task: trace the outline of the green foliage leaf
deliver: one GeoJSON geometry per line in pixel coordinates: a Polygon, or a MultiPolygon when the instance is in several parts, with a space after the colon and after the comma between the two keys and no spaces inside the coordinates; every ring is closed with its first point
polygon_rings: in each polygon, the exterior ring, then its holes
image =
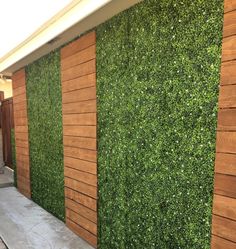
{"type": "Polygon", "coordinates": [[[210,249],[211,211],[212,207],[216,122],[222,32],[223,0],[198,0],[194,1],[184,0],[147,0],[120,14],[98,27],[97,34],[98,141],[99,201],[99,244],[101,249],[145,249],[190,249],[210,249]]]}

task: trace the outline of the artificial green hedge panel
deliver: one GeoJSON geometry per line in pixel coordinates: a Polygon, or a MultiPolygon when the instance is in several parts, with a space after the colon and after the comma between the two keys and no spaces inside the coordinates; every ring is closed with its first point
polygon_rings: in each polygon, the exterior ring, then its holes
{"type": "Polygon", "coordinates": [[[17,175],[16,160],[16,154],[15,139],[15,130],[13,129],[11,129],[11,141],[12,157],[12,165],[14,172],[14,186],[17,187],[17,175]]]}
{"type": "Polygon", "coordinates": [[[60,55],[59,51],[51,53],[28,66],[26,70],[27,90],[28,108],[29,130],[30,153],[31,181],[32,198],[34,201],[59,218],[63,220],[64,218],[64,182],[63,159],[62,125],[62,102],[61,91],[60,68],[60,55]]]}
{"type": "Polygon", "coordinates": [[[223,0],[147,0],[122,13],[97,28],[97,68],[98,114],[99,216],[99,245],[101,249],[179,249],[210,249],[211,216],[213,189],[213,177],[218,88],[222,34],[223,0]]]}

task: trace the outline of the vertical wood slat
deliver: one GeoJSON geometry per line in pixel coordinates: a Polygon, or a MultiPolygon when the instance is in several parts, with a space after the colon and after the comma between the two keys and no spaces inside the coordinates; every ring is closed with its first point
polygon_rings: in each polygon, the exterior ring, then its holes
{"type": "Polygon", "coordinates": [[[12,78],[13,88],[13,107],[14,111],[15,133],[16,156],[17,174],[17,184],[19,191],[27,197],[31,198],[30,174],[29,148],[28,129],[27,103],[26,90],[26,78],[25,69],[22,69],[13,74],[12,78]]]}
{"type": "Polygon", "coordinates": [[[69,228],[94,247],[97,248],[97,152],[96,129],[97,121],[96,112],[97,108],[96,99],[96,36],[94,31],[87,34],[61,49],[61,69],[62,91],[63,128],[64,164],[65,187],[66,209],[66,223],[69,228]]]}
{"type": "Polygon", "coordinates": [[[215,162],[214,195],[213,201],[212,232],[211,249],[231,249],[236,248],[236,168],[236,90],[236,65],[235,61],[236,57],[236,0],[225,0],[224,22],[222,52],[221,78],[219,100],[219,107],[217,127],[216,155],[215,162]]]}

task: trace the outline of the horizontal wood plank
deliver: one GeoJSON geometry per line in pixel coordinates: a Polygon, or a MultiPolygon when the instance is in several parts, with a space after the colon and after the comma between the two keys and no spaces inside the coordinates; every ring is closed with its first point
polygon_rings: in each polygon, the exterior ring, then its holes
{"type": "Polygon", "coordinates": [[[224,239],[213,235],[212,238],[211,245],[211,249],[235,249],[236,247],[236,243],[234,243],[230,241],[224,239]]]}
{"type": "Polygon", "coordinates": [[[217,152],[232,153],[236,153],[236,132],[232,132],[218,131],[217,133],[216,150],[217,152]]]}
{"type": "Polygon", "coordinates": [[[85,137],[96,138],[96,126],[75,126],[67,125],[69,126],[64,125],[63,128],[63,134],[67,136],[76,136],[85,137]]]}
{"type": "Polygon", "coordinates": [[[71,210],[79,214],[89,220],[97,224],[97,212],[94,211],[82,205],[77,203],[70,199],[66,198],[65,201],[65,206],[71,210]]]}
{"type": "Polygon", "coordinates": [[[236,85],[229,85],[225,86],[221,86],[220,88],[219,97],[219,107],[222,108],[229,108],[236,107],[236,100],[235,102],[236,94],[236,85]]]}
{"type": "Polygon", "coordinates": [[[26,94],[26,86],[24,85],[13,89],[13,95],[14,97],[22,94],[26,94]]]}
{"type": "Polygon", "coordinates": [[[224,12],[226,13],[230,11],[236,10],[236,4],[235,0],[225,0],[224,3],[224,12]]]}
{"type": "Polygon", "coordinates": [[[234,198],[227,197],[218,195],[214,195],[214,199],[213,212],[215,214],[224,217],[234,220],[236,220],[236,199],[234,198]]]}
{"type": "Polygon", "coordinates": [[[94,162],[90,162],[82,160],[76,158],[66,157],[65,155],[64,160],[64,165],[74,169],[82,171],[93,174],[97,174],[97,164],[94,162]]]}
{"type": "Polygon", "coordinates": [[[222,60],[223,62],[226,61],[234,60],[236,57],[236,35],[234,35],[223,39],[222,48],[222,60]]]}
{"type": "Polygon", "coordinates": [[[94,99],[95,100],[82,101],[84,102],[71,103],[63,104],[63,114],[74,114],[79,113],[77,114],[85,113],[89,113],[96,112],[96,108],[97,108],[96,104],[96,100],[94,99]]]}
{"type": "Polygon", "coordinates": [[[91,60],[91,61],[86,62],[82,64],[75,66],[71,68],[69,68],[61,72],[61,79],[62,81],[66,81],[80,77],[81,77],[85,75],[91,74],[96,72],[96,62],[95,60],[91,60]]]}
{"type": "Polygon", "coordinates": [[[84,126],[89,125],[87,126],[91,125],[95,126],[97,122],[97,118],[96,113],[86,113],[84,114],[67,114],[63,115],[63,125],[82,125],[84,126]]]}
{"type": "Polygon", "coordinates": [[[65,190],[65,194],[66,198],[70,199],[82,205],[87,207],[88,208],[94,210],[92,211],[97,211],[97,204],[96,199],[92,198],[93,197],[88,196],[76,191],[66,187],[65,190]]]}
{"type": "Polygon", "coordinates": [[[65,167],[64,170],[64,174],[66,177],[73,178],[75,180],[91,185],[96,187],[97,185],[97,176],[86,172],[76,170],[71,168],[65,167]]]}
{"type": "Polygon", "coordinates": [[[88,87],[90,88],[86,88],[73,91],[65,93],[62,96],[62,102],[65,103],[70,103],[83,101],[90,100],[95,100],[96,98],[96,87],[88,87]]]}
{"type": "Polygon", "coordinates": [[[224,24],[223,33],[223,37],[231,36],[236,34],[236,9],[233,11],[229,12],[224,15],[224,24]]]}
{"type": "Polygon", "coordinates": [[[28,126],[15,126],[15,133],[28,133],[28,126]]]}
{"type": "Polygon", "coordinates": [[[221,68],[221,80],[220,84],[223,85],[229,85],[236,84],[236,61],[228,61],[230,62],[226,62],[222,63],[221,68]]]}
{"type": "Polygon", "coordinates": [[[216,173],[215,175],[214,182],[214,193],[219,195],[228,196],[226,197],[236,198],[236,176],[233,176],[221,174],[216,173]]]}
{"type": "Polygon", "coordinates": [[[218,130],[229,131],[236,131],[236,109],[220,109],[218,112],[218,117],[217,128],[218,130]]]}
{"type": "Polygon", "coordinates": [[[88,242],[95,248],[97,248],[97,236],[94,235],[74,222],[69,219],[66,219],[66,225],[72,230],[79,236],[88,242]]]}
{"type": "Polygon", "coordinates": [[[94,73],[86,75],[85,75],[81,77],[66,81],[62,82],[62,91],[63,93],[68,92],[75,90],[81,89],[89,87],[96,86],[96,74],[94,73]]]}
{"type": "Polygon", "coordinates": [[[95,235],[97,235],[97,224],[94,223],[82,216],[69,209],[66,209],[66,216],[71,220],[77,224],[84,228],[95,235]]]}
{"type": "Polygon", "coordinates": [[[63,59],[62,58],[61,65],[61,69],[64,70],[69,68],[75,66],[93,59],[95,59],[96,55],[96,48],[95,44],[70,56],[63,59]]]}
{"type": "Polygon", "coordinates": [[[81,193],[89,196],[95,199],[97,199],[97,187],[92,186],[75,180],[67,177],[65,177],[65,186],[71,189],[81,193]]]}
{"type": "Polygon", "coordinates": [[[215,215],[213,215],[212,224],[212,234],[220,237],[224,238],[233,242],[236,242],[236,222],[226,218],[215,215]]]}
{"type": "Polygon", "coordinates": [[[96,150],[97,144],[97,142],[95,138],[76,137],[68,136],[64,136],[63,139],[64,146],[74,147],[88,149],[92,150],[96,150]]]}
{"type": "Polygon", "coordinates": [[[69,56],[73,55],[78,52],[85,49],[90,46],[94,44],[95,44],[96,40],[96,34],[93,30],[93,32],[89,32],[89,33],[74,41],[61,49],[61,58],[62,60],[69,56]]]}
{"type": "Polygon", "coordinates": [[[97,162],[97,152],[93,150],[84,149],[80,148],[68,147],[64,147],[64,156],[75,158],[92,162],[97,162]]]}
{"type": "Polygon", "coordinates": [[[230,154],[220,153],[216,153],[215,166],[215,172],[218,173],[223,174],[232,175],[236,176],[236,154],[230,154]]]}

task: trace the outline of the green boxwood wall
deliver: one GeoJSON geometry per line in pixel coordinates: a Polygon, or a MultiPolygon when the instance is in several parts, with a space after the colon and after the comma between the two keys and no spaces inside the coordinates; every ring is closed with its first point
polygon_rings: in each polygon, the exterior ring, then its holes
{"type": "Polygon", "coordinates": [[[98,141],[99,201],[99,244],[101,249],[147,249],[210,249],[211,214],[213,190],[213,176],[218,89],[222,34],[223,0],[147,0],[122,13],[97,28],[97,71],[98,103],[98,141]]]}
{"type": "Polygon", "coordinates": [[[60,68],[60,55],[59,51],[51,53],[35,62],[26,68],[27,91],[28,107],[29,133],[30,149],[31,184],[32,198],[34,201],[59,218],[63,220],[64,218],[64,180],[63,157],[62,126],[62,102],[61,91],[60,68]]]}

